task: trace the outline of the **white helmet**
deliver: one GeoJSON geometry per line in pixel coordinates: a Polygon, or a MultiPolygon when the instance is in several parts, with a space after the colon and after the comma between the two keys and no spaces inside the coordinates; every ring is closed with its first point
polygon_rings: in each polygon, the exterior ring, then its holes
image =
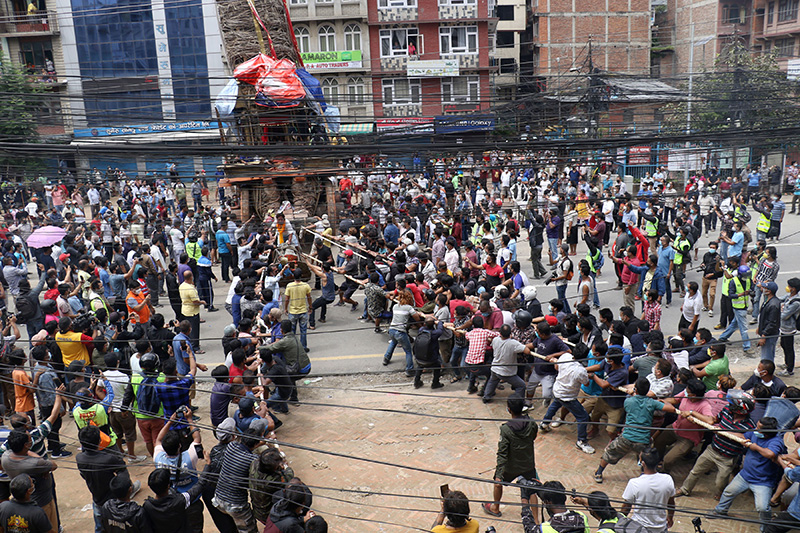
{"type": "Polygon", "coordinates": [[[410,256],[415,256],[418,252],[420,247],[416,244],[410,244],[406,249],[406,253],[410,256]]]}
{"type": "Polygon", "coordinates": [[[532,301],[532,300],[536,299],[537,295],[537,291],[536,286],[528,285],[522,288],[521,292],[526,302],[532,301]]]}

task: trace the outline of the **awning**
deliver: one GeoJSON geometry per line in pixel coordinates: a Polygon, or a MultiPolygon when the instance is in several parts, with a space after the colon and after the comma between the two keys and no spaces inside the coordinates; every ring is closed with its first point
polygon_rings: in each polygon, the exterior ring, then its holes
{"type": "Polygon", "coordinates": [[[238,177],[224,178],[220,180],[218,186],[222,187],[226,187],[234,185],[240,183],[244,182],[259,181],[263,180],[264,178],[260,176],[250,176],[246,177],[238,177]]]}
{"type": "Polygon", "coordinates": [[[369,134],[373,133],[373,123],[357,123],[353,124],[341,124],[340,126],[339,135],[348,135],[369,134]]]}

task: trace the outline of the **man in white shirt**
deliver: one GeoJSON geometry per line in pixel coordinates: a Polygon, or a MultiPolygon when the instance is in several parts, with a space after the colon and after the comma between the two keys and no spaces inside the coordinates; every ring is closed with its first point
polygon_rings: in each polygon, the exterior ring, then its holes
{"type": "MultiPolygon", "coordinates": [[[[588,444],[587,435],[587,424],[589,416],[582,404],[577,400],[582,386],[589,383],[589,377],[585,367],[574,359],[571,353],[567,352],[558,357],[556,367],[558,373],[552,391],[554,397],[542,421],[541,428],[543,433],[549,432],[552,428],[560,426],[562,419],[555,416],[559,409],[563,407],[573,414],[578,424],[578,439],[575,446],[585,453],[592,454],[596,451],[588,444]]],[[[554,360],[553,355],[548,360],[554,360]]]]}
{"type": "Polygon", "coordinates": [[[517,373],[517,354],[522,353],[530,355],[530,345],[523,344],[516,340],[510,338],[511,334],[511,327],[505,324],[499,329],[500,337],[493,338],[492,345],[494,356],[491,367],[491,375],[484,389],[483,402],[488,404],[494,395],[496,388],[501,381],[509,383],[513,388],[515,394],[521,397],[525,394],[526,385],[524,380],[517,373]]]}
{"type": "Polygon", "coordinates": [[[176,262],[179,262],[180,255],[185,251],[184,234],[180,229],[181,223],[180,219],[175,219],[173,223],[173,228],[169,231],[169,235],[172,241],[173,256],[176,262]]]}
{"type": "Polygon", "coordinates": [[[673,524],[675,487],[672,477],[668,474],[658,473],[657,468],[660,458],[658,452],[655,448],[647,448],[641,452],[640,457],[642,468],[642,473],[639,477],[630,479],[622,496],[625,502],[622,506],[621,512],[645,527],[649,533],[665,533],[673,524]]]}
{"type": "Polygon", "coordinates": [[[119,360],[118,352],[109,352],[105,357],[104,361],[107,368],[104,372],[105,379],[111,384],[114,396],[109,411],[109,422],[112,429],[119,438],[124,436],[128,453],[129,462],[136,463],[144,461],[148,456],[136,456],[135,451],[135,442],[137,438],[136,419],[131,411],[123,410],[122,405],[126,390],[130,382],[130,376],[118,370],[119,360]]]}
{"type": "Polygon", "coordinates": [[[699,324],[700,313],[702,312],[702,297],[698,290],[698,284],[695,282],[689,282],[687,285],[687,290],[682,307],[681,306],[682,315],[679,322],[679,329],[688,328],[695,333],[699,324]]]}
{"type": "Polygon", "coordinates": [[[100,201],[101,201],[99,192],[93,184],[87,192],[87,196],[89,201],[92,217],[94,217],[98,214],[100,206],[100,201]]]}

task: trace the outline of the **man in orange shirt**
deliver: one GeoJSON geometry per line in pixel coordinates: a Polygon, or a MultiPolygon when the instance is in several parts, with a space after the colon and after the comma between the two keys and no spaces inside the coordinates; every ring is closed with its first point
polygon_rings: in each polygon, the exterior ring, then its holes
{"type": "Polygon", "coordinates": [[[32,425],[36,425],[34,393],[29,374],[25,370],[24,366],[26,357],[23,349],[15,348],[9,356],[9,361],[14,367],[12,374],[15,392],[15,412],[21,414],[28,416],[32,425]]]}

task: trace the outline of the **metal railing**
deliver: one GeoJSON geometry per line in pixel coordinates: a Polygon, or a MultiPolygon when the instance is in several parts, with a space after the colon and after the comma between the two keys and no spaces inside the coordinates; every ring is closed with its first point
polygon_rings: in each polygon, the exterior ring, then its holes
{"type": "Polygon", "coordinates": [[[57,15],[55,11],[41,11],[35,14],[19,14],[0,17],[0,35],[5,36],[19,36],[41,34],[54,34],[59,33],[57,15]]]}

